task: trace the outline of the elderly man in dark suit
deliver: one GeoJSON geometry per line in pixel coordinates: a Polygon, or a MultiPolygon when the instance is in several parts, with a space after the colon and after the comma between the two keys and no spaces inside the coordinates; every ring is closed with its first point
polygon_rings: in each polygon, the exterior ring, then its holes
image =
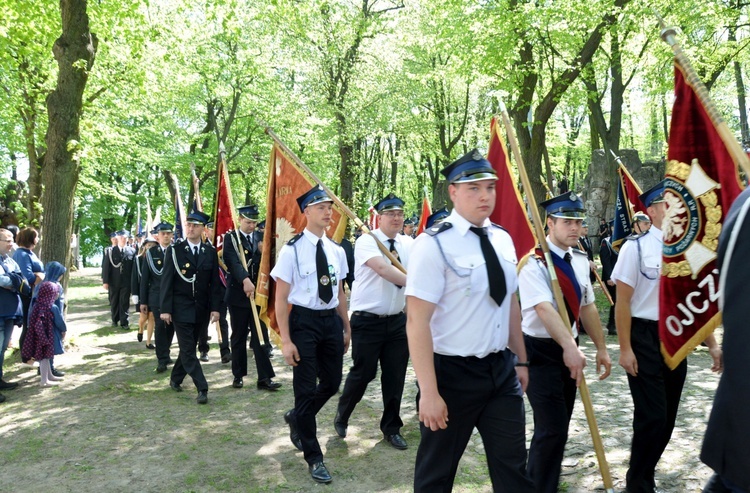
{"type": "Polygon", "coordinates": [[[129,235],[127,231],[121,230],[116,232],[117,245],[108,249],[103,260],[103,270],[102,277],[104,282],[103,286],[109,293],[112,322],[114,326],[120,325],[123,330],[129,330],[129,317],[132,271],[136,254],[135,249],[127,245],[129,235]]]}
{"type": "Polygon", "coordinates": [[[218,258],[215,248],[208,243],[202,241],[202,235],[209,218],[204,212],[195,211],[186,217],[186,238],[169,247],[165,253],[165,261],[160,290],[160,318],[167,324],[173,323],[177,337],[180,352],[171,374],[170,387],[177,392],[182,392],[181,384],[186,375],[190,375],[198,391],[197,403],[202,404],[207,403],[208,385],[196,354],[196,346],[201,333],[207,330],[208,323],[218,321],[222,294],[218,258]]]}

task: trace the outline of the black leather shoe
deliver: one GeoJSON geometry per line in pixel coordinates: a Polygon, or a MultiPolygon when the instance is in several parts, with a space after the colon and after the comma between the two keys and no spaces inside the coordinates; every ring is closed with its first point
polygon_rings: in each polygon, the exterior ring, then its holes
{"type": "Polygon", "coordinates": [[[143,333],[138,333],[137,336],[137,340],[138,342],[142,342],[143,340],[143,333]]]}
{"type": "Polygon", "coordinates": [[[243,387],[243,379],[241,378],[234,378],[232,385],[232,387],[237,388],[239,388],[238,389],[243,387]]]}
{"type": "Polygon", "coordinates": [[[7,382],[1,379],[0,380],[0,390],[12,390],[18,387],[18,383],[14,382],[7,382]]]}
{"type": "Polygon", "coordinates": [[[122,327],[121,325],[121,329],[125,331],[129,331],[130,329],[129,325],[123,325],[122,327]]]}
{"type": "Polygon", "coordinates": [[[225,355],[221,357],[221,362],[222,364],[226,364],[231,363],[231,355],[225,355]]]}
{"type": "Polygon", "coordinates": [[[334,421],[334,426],[335,430],[339,437],[345,438],[347,434],[348,423],[341,420],[339,412],[337,411],[334,421]]]}
{"type": "Polygon", "coordinates": [[[201,352],[200,355],[200,361],[204,362],[208,362],[209,360],[207,352],[201,352]]]}
{"type": "Polygon", "coordinates": [[[290,439],[293,444],[298,450],[302,451],[302,444],[297,430],[296,425],[293,414],[293,410],[288,410],[284,415],[284,420],[288,425],[290,429],[290,439]]]}
{"type": "Polygon", "coordinates": [[[390,435],[386,435],[385,440],[393,447],[399,450],[404,450],[408,448],[408,446],[403,437],[399,434],[394,434],[390,435]]]}
{"type": "Polygon", "coordinates": [[[183,390],[180,384],[178,384],[172,380],[170,380],[170,388],[175,391],[178,392],[182,392],[183,390]]]}
{"type": "Polygon", "coordinates": [[[56,377],[63,377],[65,376],[65,372],[61,371],[58,370],[53,368],[51,371],[52,375],[56,377]]]}
{"type": "Polygon", "coordinates": [[[309,465],[309,469],[312,479],[317,482],[326,484],[332,482],[332,477],[323,462],[318,462],[313,464],[309,465]]]}
{"type": "Polygon", "coordinates": [[[159,363],[155,371],[157,373],[163,373],[167,371],[167,367],[166,364],[159,363]]]}
{"type": "Polygon", "coordinates": [[[270,378],[265,379],[257,381],[257,388],[261,390],[274,391],[278,390],[282,385],[281,383],[275,382],[270,378]]]}
{"type": "Polygon", "coordinates": [[[203,391],[199,391],[198,395],[196,399],[197,403],[200,404],[207,404],[208,400],[207,396],[207,392],[208,391],[204,390],[203,391]]]}

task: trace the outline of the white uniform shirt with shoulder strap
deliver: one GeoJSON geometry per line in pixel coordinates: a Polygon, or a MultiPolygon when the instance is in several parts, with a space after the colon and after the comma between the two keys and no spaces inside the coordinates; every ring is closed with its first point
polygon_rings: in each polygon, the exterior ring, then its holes
{"type": "MultiPolygon", "coordinates": [[[[535,306],[543,302],[549,302],[557,310],[557,305],[554,300],[549,273],[545,264],[531,256],[519,273],[519,292],[522,314],[522,332],[533,337],[546,338],[551,337],[537,313],[535,306]]],[[[571,266],[572,266],[581,291],[581,307],[595,302],[595,297],[589,274],[590,270],[588,257],[585,252],[575,251],[571,248],[563,250],[552,243],[547,236],[549,250],[563,258],[566,253],[571,253],[571,266]]],[[[578,337],[577,321],[571,320],[573,337],[578,337]]]]}
{"type": "Polygon", "coordinates": [[[652,225],[650,229],[640,237],[626,241],[621,248],[617,262],[610,278],[617,283],[623,283],[631,286],[634,290],[631,300],[631,316],[652,321],[659,321],[659,284],[662,258],[663,242],[662,231],[652,225]]]}
{"type": "Polygon", "coordinates": [[[434,353],[450,356],[473,356],[481,358],[506,349],[509,337],[510,305],[511,294],[517,290],[516,264],[517,260],[513,241],[507,232],[486,220],[483,226],[488,228],[488,237],[496,252],[506,280],[507,295],[499,308],[490,296],[487,271],[479,237],[468,229],[473,225],[454,210],[445,221],[451,223],[452,227],[433,236],[422,234],[416,239],[410,253],[406,292],[406,296],[413,296],[436,305],[430,324],[434,353]]]}
{"type": "MultiPolygon", "coordinates": [[[[405,290],[386,280],[365,264],[373,258],[381,258],[390,263],[384,253],[380,251],[373,237],[368,234],[364,234],[357,239],[354,248],[354,268],[355,280],[352,286],[350,305],[351,311],[364,311],[380,315],[394,315],[403,311],[405,303],[405,290]]],[[[399,234],[394,239],[394,244],[400,263],[408,270],[409,251],[414,239],[403,235],[399,234]]],[[[371,232],[388,250],[389,246],[388,238],[379,228],[371,232]]]]}
{"type": "Polygon", "coordinates": [[[338,295],[339,283],[343,282],[348,272],[348,266],[343,248],[324,235],[322,239],[324,249],[328,262],[331,281],[333,285],[333,297],[327,304],[318,297],[318,281],[316,265],[316,249],[319,238],[305,228],[301,237],[291,245],[287,244],[282,247],[275,265],[270,274],[274,280],[281,280],[290,284],[289,303],[315,310],[324,310],[338,307],[338,295]]]}

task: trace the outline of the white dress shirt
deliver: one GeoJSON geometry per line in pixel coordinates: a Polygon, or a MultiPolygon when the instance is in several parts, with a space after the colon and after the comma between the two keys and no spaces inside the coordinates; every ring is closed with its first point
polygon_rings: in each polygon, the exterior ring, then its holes
{"type": "Polygon", "coordinates": [[[344,280],[348,272],[345,250],[325,235],[322,238],[324,251],[329,265],[329,275],[334,295],[328,303],[323,302],[318,295],[318,279],[316,265],[316,256],[317,242],[321,239],[305,228],[302,236],[292,245],[287,244],[282,247],[275,265],[270,274],[274,280],[281,280],[290,284],[289,303],[315,310],[324,310],[338,307],[338,284],[344,280]]]}
{"type": "Polygon", "coordinates": [[[515,269],[517,262],[513,241],[507,232],[486,220],[483,226],[488,227],[488,236],[496,252],[505,276],[507,295],[500,308],[490,296],[487,271],[478,236],[468,229],[473,225],[454,210],[445,221],[452,224],[451,228],[434,236],[422,234],[416,239],[411,250],[405,295],[421,299],[436,305],[430,324],[434,353],[450,356],[473,356],[482,358],[492,353],[504,350],[508,345],[510,313],[510,298],[517,288],[517,278],[515,269]]]}
{"type": "Polygon", "coordinates": [[[618,259],[610,278],[617,283],[623,283],[631,286],[634,290],[631,300],[631,316],[652,321],[659,321],[659,284],[662,258],[663,240],[662,231],[652,225],[646,233],[636,239],[626,241],[621,248],[618,259]]]}
{"type": "MultiPolygon", "coordinates": [[[[354,250],[354,268],[355,280],[352,286],[350,305],[351,311],[364,311],[380,315],[394,315],[403,311],[405,303],[405,290],[386,280],[365,264],[373,258],[381,258],[390,263],[384,253],[380,251],[372,235],[375,236],[389,249],[390,245],[387,237],[380,229],[376,229],[370,234],[364,234],[356,240],[354,250]]],[[[394,239],[394,245],[398,253],[398,257],[401,264],[408,270],[409,250],[413,242],[412,238],[398,234],[394,239]]]]}

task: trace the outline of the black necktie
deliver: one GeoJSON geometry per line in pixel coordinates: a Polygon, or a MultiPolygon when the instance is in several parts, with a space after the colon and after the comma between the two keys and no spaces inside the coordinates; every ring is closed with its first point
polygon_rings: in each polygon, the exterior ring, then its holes
{"type": "Polygon", "coordinates": [[[251,235],[245,235],[247,242],[249,246],[249,250],[252,255],[253,252],[253,245],[251,237],[251,235]]]}
{"type": "Polygon", "coordinates": [[[318,289],[320,299],[326,303],[330,302],[333,297],[333,292],[329,272],[327,258],[324,251],[322,240],[317,241],[316,256],[316,267],[318,280],[319,284],[318,289]]]}
{"type": "Polygon", "coordinates": [[[193,249],[193,253],[196,258],[198,257],[198,246],[194,246],[193,249]]]}
{"type": "Polygon", "coordinates": [[[568,252],[566,252],[563,258],[565,259],[563,260],[569,264],[571,264],[572,259],[572,255],[568,252]]]}
{"type": "MultiPolygon", "coordinates": [[[[395,259],[400,261],[399,255],[398,252],[395,247],[395,239],[388,239],[389,245],[390,245],[389,250],[395,258],[395,259]]],[[[403,288],[401,287],[403,286],[397,285],[395,286],[399,289],[403,288]]]]}
{"type": "Polygon", "coordinates": [[[490,295],[500,307],[507,293],[505,276],[496,253],[488,237],[486,228],[470,227],[472,232],[479,236],[481,249],[485,260],[490,290],[490,295]]]}

